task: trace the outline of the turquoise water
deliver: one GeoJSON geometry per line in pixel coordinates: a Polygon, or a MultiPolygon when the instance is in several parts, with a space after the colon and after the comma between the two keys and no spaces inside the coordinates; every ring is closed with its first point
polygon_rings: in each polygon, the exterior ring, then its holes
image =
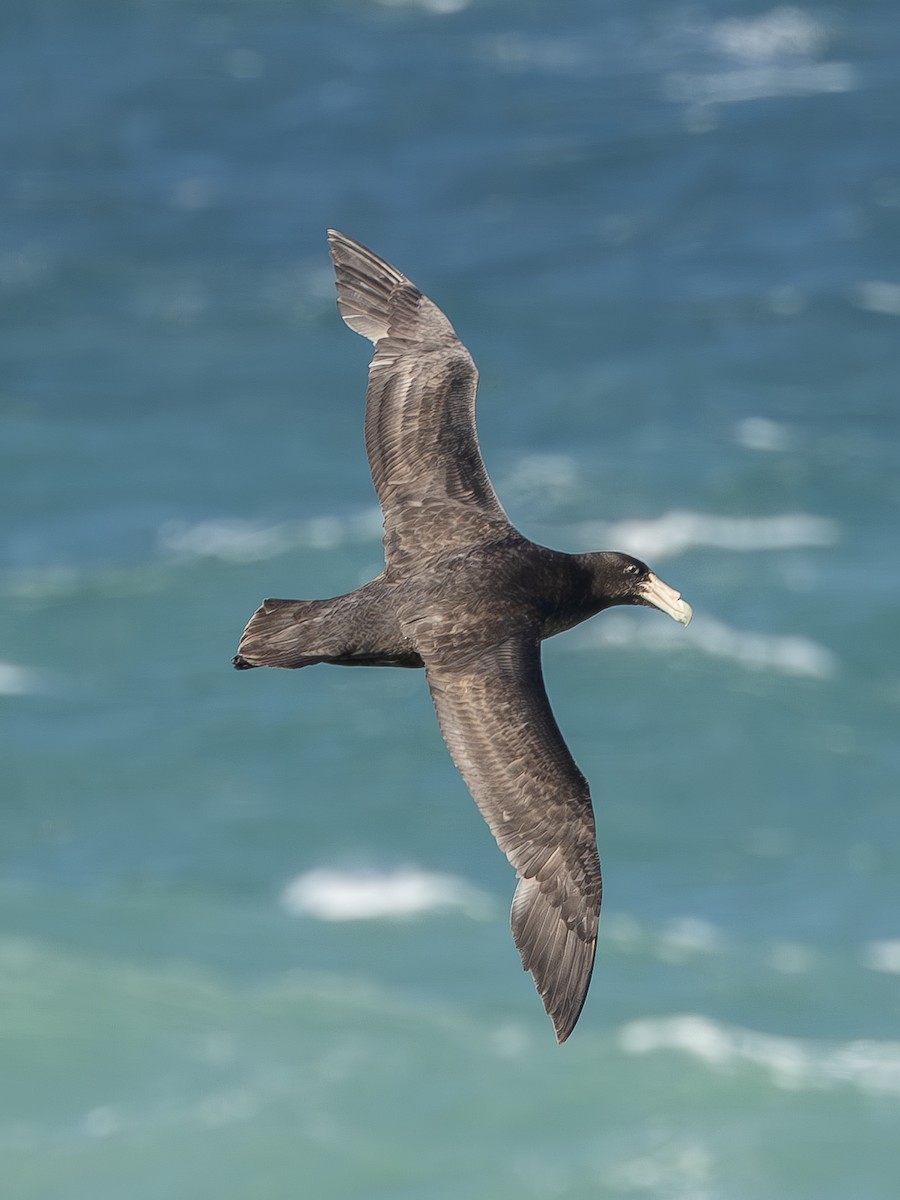
{"type": "Polygon", "coordinates": [[[900,16],[888,0],[846,6],[429,0],[421,3],[34,2],[0,10],[0,303],[0,707],[4,723],[0,857],[0,1136],[5,1194],[13,1200],[589,1198],[888,1200],[900,1171],[900,920],[898,451],[900,447],[900,16]],[[449,762],[418,672],[233,672],[228,664],[243,624],[263,595],[335,595],[379,570],[379,523],[361,441],[367,346],[339,321],[323,237],[332,224],[386,255],[445,308],[481,367],[480,431],[487,464],[512,519],[531,537],[570,550],[609,546],[645,556],[696,608],[687,631],[649,612],[611,612],[545,647],[547,686],[575,757],[593,784],[606,888],[597,971],[579,1028],[560,1049],[507,932],[513,877],[449,762]]]}

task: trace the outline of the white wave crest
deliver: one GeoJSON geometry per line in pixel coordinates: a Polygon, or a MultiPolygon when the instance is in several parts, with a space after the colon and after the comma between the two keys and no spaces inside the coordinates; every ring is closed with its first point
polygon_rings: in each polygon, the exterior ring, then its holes
{"type": "Polygon", "coordinates": [[[872,280],[858,283],[851,289],[851,300],[859,308],[878,314],[892,316],[900,316],[900,284],[893,282],[872,280]]]}
{"type": "Polygon", "coordinates": [[[818,61],[827,49],[831,31],[826,24],[798,7],[782,6],[757,16],[728,18],[711,24],[704,40],[715,56],[725,56],[724,69],[693,72],[670,72],[662,78],[665,97],[675,102],[702,105],[739,102],[781,96],[797,96],[851,91],[858,86],[858,74],[852,63],[844,61],[818,61]]]}
{"type": "Polygon", "coordinates": [[[660,930],[647,927],[631,914],[615,911],[603,918],[603,940],[629,953],[645,953],[669,964],[682,964],[705,956],[720,955],[728,951],[728,940],[725,934],[705,918],[690,916],[671,917],[660,930]]]}
{"type": "Polygon", "coordinates": [[[794,64],[775,63],[749,66],[722,72],[700,73],[670,73],[663,78],[664,97],[672,102],[700,105],[731,103],[776,97],[805,96],[853,91],[857,85],[857,74],[852,64],[844,62],[800,63],[794,64]]]}
{"type": "Polygon", "coordinates": [[[724,19],[714,24],[711,31],[711,39],[714,45],[725,52],[747,61],[765,61],[790,57],[810,57],[821,53],[826,49],[829,38],[826,25],[808,13],[794,6],[781,6],[758,16],[746,18],[736,17],[724,19]]]}
{"type": "Polygon", "coordinates": [[[636,1020],[620,1027],[617,1041],[624,1052],[635,1055],[672,1051],[683,1053],[719,1070],[733,1070],[743,1064],[750,1064],[768,1073],[776,1086],[791,1089],[825,1089],[847,1084],[866,1094],[900,1096],[900,1042],[857,1040],[838,1045],[831,1045],[763,1033],[726,1025],[703,1015],[688,1014],[677,1016],[636,1020]]]}
{"type": "Polygon", "coordinates": [[[655,1146],[646,1153],[611,1163],[604,1169],[604,1182],[618,1195],[638,1197],[658,1197],[667,1200],[711,1200],[719,1194],[712,1189],[716,1171],[716,1161],[710,1149],[696,1138],[671,1137],[664,1144],[655,1146]]]}
{"type": "Polygon", "coordinates": [[[801,635],[778,635],[736,630],[708,616],[694,615],[689,635],[664,623],[642,621],[634,614],[610,613],[572,640],[577,647],[642,649],[672,651],[698,650],[707,655],[732,661],[748,669],[809,678],[829,679],[836,673],[837,661],[832,652],[825,647],[801,635]]]}
{"type": "Polygon", "coordinates": [[[179,558],[196,558],[209,557],[241,562],[255,561],[273,557],[295,548],[331,549],[341,545],[372,541],[380,537],[382,528],[381,512],[377,509],[371,509],[347,516],[324,516],[269,525],[242,519],[214,519],[191,523],[183,520],[171,520],[164,523],[158,533],[159,546],[164,553],[179,558]]]}
{"type": "Polygon", "coordinates": [[[884,973],[900,975],[900,939],[873,941],[866,944],[863,949],[863,963],[867,968],[884,973]]]}
{"type": "Polygon", "coordinates": [[[33,694],[47,691],[49,687],[49,681],[44,672],[35,669],[8,662],[0,662],[0,695],[18,695],[33,694]]]}
{"type": "Polygon", "coordinates": [[[388,872],[358,871],[318,868],[299,876],[287,884],[281,895],[281,904],[291,915],[316,917],[321,920],[337,921],[408,918],[436,911],[458,910],[477,920],[490,916],[493,908],[489,897],[466,881],[454,876],[428,872],[412,866],[405,866],[388,872]]]}
{"type": "Polygon", "coordinates": [[[512,500],[526,500],[530,502],[551,505],[559,505],[572,499],[577,493],[579,482],[579,465],[572,456],[557,454],[537,453],[524,456],[509,469],[500,481],[499,492],[512,500]]]}
{"type": "Polygon", "coordinates": [[[784,451],[790,447],[791,439],[788,430],[780,423],[761,417],[749,417],[740,421],[736,429],[736,439],[739,444],[749,449],[771,452],[784,451]]]}
{"type": "Polygon", "coordinates": [[[426,12],[438,16],[455,14],[464,10],[469,6],[472,0],[377,0],[382,6],[391,8],[412,7],[420,8],[426,12]]]}
{"type": "Polygon", "coordinates": [[[786,514],[767,517],[723,517],[687,511],[672,511],[654,519],[633,519],[610,523],[591,521],[580,524],[576,531],[579,537],[596,544],[605,544],[642,558],[657,560],[682,553],[692,546],[706,546],[743,552],[829,546],[835,544],[839,535],[838,526],[833,520],[809,514],[786,514]]]}

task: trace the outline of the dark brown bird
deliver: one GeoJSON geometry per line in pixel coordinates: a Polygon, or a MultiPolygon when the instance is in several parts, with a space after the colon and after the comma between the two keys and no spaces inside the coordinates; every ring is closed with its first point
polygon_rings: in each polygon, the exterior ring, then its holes
{"type": "Polygon", "coordinates": [[[481,458],[475,423],[477,368],[444,314],[396,269],[350,238],[329,230],[340,313],[349,327],[375,343],[366,399],[365,439],[371,472],[384,516],[385,569],[377,578],[349,594],[325,600],[265,600],[245,628],[233,665],[296,668],[322,662],[342,665],[424,667],[443,736],[454,761],[519,880],[511,910],[511,928],[525,968],[530,971],[561,1043],[570,1035],[583,1007],[594,963],[601,899],[601,876],[589,788],[561,736],[545,692],[540,663],[540,641],[615,605],[652,605],[687,625],[692,608],[638,560],[614,551],[567,555],[530,542],[512,527],[494,491],[481,458]]]}

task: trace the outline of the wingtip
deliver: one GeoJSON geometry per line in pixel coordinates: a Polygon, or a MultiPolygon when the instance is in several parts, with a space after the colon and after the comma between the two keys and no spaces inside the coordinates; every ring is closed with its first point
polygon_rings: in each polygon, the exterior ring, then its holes
{"type": "MultiPolygon", "coordinates": [[[[572,1033],[580,1018],[585,1005],[590,978],[590,974],[582,995],[573,997],[564,997],[564,1002],[554,1008],[549,1000],[542,995],[547,1013],[553,1025],[557,1043],[561,1045],[566,1042],[572,1033]]],[[[593,966],[593,952],[591,956],[593,966]]]]}
{"type": "Polygon", "coordinates": [[[526,971],[530,972],[545,1009],[553,1025],[558,1044],[566,1041],[577,1023],[584,1008],[595,961],[597,915],[591,918],[590,927],[578,932],[548,897],[536,879],[520,879],[514,898],[511,913],[512,932],[526,971]]]}
{"type": "Polygon", "coordinates": [[[326,234],[329,253],[336,270],[344,261],[357,259],[361,256],[367,257],[371,256],[371,252],[359,242],[338,230],[333,228],[327,228],[326,234]]]}
{"type": "Polygon", "coordinates": [[[333,229],[328,229],[327,233],[330,254],[335,271],[338,308],[345,323],[353,330],[375,343],[389,334],[393,320],[402,321],[404,313],[395,304],[395,293],[404,287],[408,289],[407,305],[420,295],[403,274],[361,243],[333,229]]]}
{"type": "Polygon", "coordinates": [[[338,256],[342,248],[346,249],[355,248],[358,244],[338,230],[332,228],[328,228],[326,234],[329,253],[336,269],[338,265],[338,256]]]}
{"type": "Polygon", "coordinates": [[[586,992],[576,1010],[563,1015],[547,1012],[553,1024],[556,1038],[558,1045],[564,1044],[569,1038],[580,1018],[586,999],[586,992]]]}
{"type": "Polygon", "coordinates": [[[360,242],[353,238],[334,228],[327,228],[326,233],[329,250],[333,258],[342,250],[354,256],[361,256],[369,260],[380,261],[379,257],[360,242]]]}

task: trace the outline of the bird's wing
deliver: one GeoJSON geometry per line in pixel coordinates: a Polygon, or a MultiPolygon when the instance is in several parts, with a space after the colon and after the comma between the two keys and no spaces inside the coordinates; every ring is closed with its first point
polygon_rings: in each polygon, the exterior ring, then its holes
{"type": "Polygon", "coordinates": [[[370,468],[385,520],[385,548],[389,564],[408,554],[418,557],[506,536],[511,529],[482,462],[475,425],[477,371],[471,357],[442,312],[396,269],[350,238],[332,230],[327,234],[336,276],[339,311],[349,327],[375,343],[367,391],[365,433],[370,468]]]}
{"type": "Polygon", "coordinates": [[[568,1037],[583,1007],[593,968],[602,891],[593,813],[588,786],[567,748],[552,713],[542,679],[539,640],[533,635],[513,637],[461,665],[426,664],[427,676],[443,736],[452,756],[498,843],[520,876],[511,911],[511,928],[525,968],[530,971],[561,1043],[568,1037]]]}

